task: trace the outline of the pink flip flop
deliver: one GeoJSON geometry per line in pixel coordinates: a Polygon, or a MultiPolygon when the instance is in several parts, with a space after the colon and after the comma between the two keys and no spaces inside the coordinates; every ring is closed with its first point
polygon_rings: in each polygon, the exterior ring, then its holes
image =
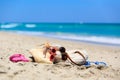
{"type": "Polygon", "coordinates": [[[28,62],[30,61],[26,58],[25,57],[23,54],[12,54],[14,55],[10,56],[9,60],[10,58],[10,61],[15,62],[28,62]]]}

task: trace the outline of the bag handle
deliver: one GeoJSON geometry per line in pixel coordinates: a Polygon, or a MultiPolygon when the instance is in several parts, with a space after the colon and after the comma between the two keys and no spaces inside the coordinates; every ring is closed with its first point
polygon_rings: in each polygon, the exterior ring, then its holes
{"type": "Polygon", "coordinates": [[[75,51],[74,53],[78,53],[79,55],[83,57],[84,60],[83,64],[78,64],[72,60],[68,54],[67,55],[68,59],[74,64],[80,66],[86,63],[86,60],[83,54],[79,51],[75,51]]]}

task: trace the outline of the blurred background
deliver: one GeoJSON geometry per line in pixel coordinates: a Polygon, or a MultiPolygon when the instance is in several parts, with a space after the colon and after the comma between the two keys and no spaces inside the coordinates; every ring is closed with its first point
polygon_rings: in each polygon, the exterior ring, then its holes
{"type": "Polygon", "coordinates": [[[60,1],[56,0],[0,0],[0,30],[3,31],[7,31],[16,33],[21,34],[31,35],[36,36],[42,36],[55,38],[71,40],[78,41],[89,42],[101,44],[118,45],[119,47],[120,43],[120,0],[58,0],[60,1]]]}

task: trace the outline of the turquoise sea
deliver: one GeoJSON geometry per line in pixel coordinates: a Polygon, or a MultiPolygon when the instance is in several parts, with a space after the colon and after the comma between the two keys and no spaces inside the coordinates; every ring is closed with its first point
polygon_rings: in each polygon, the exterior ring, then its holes
{"type": "Polygon", "coordinates": [[[106,23],[0,23],[0,30],[3,31],[8,31],[20,34],[23,34],[37,36],[42,36],[55,38],[71,40],[87,42],[102,44],[115,45],[120,46],[120,24],[106,23]]]}

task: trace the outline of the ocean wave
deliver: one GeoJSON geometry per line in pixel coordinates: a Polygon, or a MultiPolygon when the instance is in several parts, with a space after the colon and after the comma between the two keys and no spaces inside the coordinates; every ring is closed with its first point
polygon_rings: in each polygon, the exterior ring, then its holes
{"type": "Polygon", "coordinates": [[[65,39],[72,40],[82,41],[93,42],[99,43],[112,44],[116,44],[120,45],[120,38],[111,37],[97,36],[58,36],[60,37],[56,36],[54,36],[52,37],[65,39]]]}
{"type": "Polygon", "coordinates": [[[34,24],[26,24],[25,26],[28,28],[35,28],[37,26],[34,24]]]}
{"type": "Polygon", "coordinates": [[[85,36],[81,35],[69,34],[59,33],[61,32],[53,33],[40,32],[36,32],[32,31],[34,32],[24,31],[26,32],[22,31],[17,31],[17,33],[22,34],[30,35],[37,36],[44,36],[54,38],[63,39],[70,40],[81,41],[85,41],[89,42],[98,43],[113,44],[120,45],[120,38],[114,37],[100,36],[85,36]]]}
{"type": "Polygon", "coordinates": [[[16,31],[17,34],[22,34],[29,35],[38,36],[46,34],[44,32],[40,32],[28,31],[16,31]]]}
{"type": "Polygon", "coordinates": [[[20,24],[13,23],[9,23],[11,24],[1,24],[1,28],[13,28],[18,26],[20,24]]]}

